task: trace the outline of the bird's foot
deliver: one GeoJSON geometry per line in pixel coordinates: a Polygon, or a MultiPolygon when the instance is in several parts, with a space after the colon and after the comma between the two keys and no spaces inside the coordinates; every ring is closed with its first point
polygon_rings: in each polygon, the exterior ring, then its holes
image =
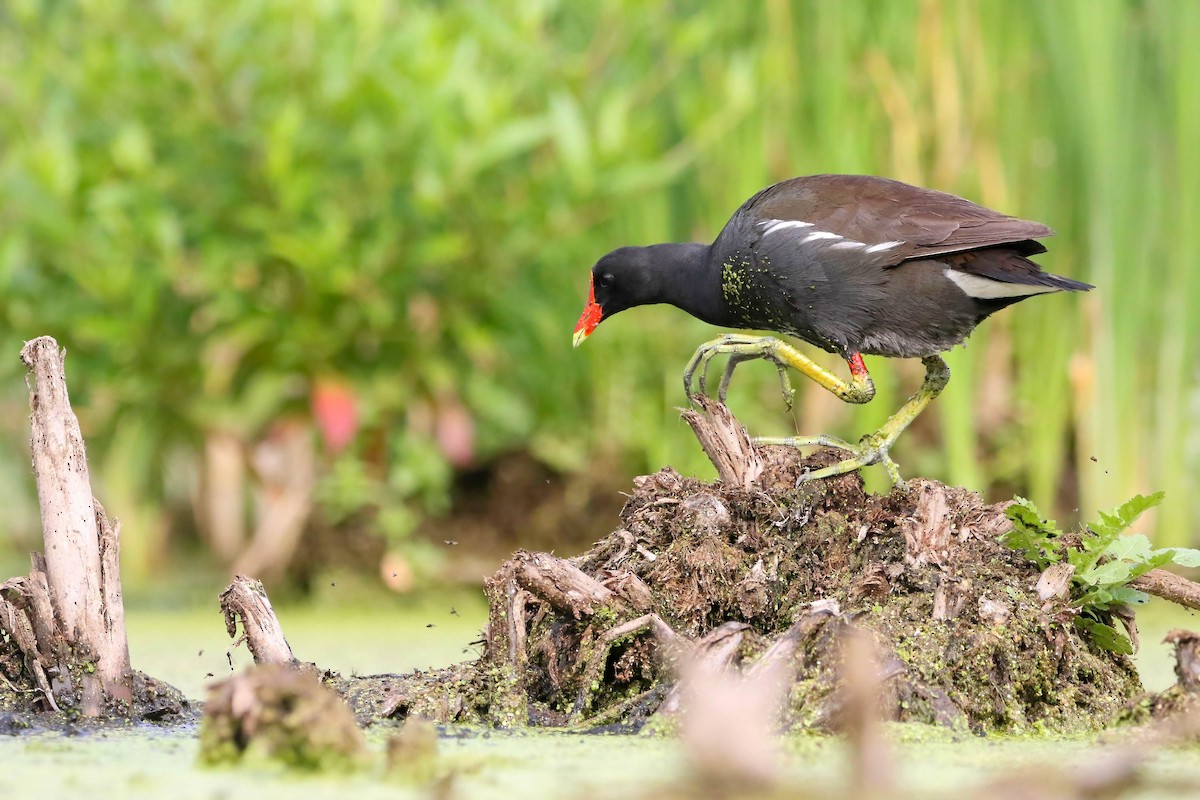
{"type": "Polygon", "coordinates": [[[926,377],[920,389],[874,433],[863,436],[856,445],[828,436],[757,439],[757,443],[834,447],[849,451],[853,456],[833,465],[806,473],[800,480],[808,481],[826,478],[851,472],[872,464],[883,464],[894,486],[904,485],[898,467],[890,456],[890,450],[900,435],[931,401],[938,396],[949,380],[949,370],[941,356],[925,356],[926,377]]]}
{"type": "Polygon", "coordinates": [[[762,337],[734,334],[727,334],[703,344],[695,351],[683,374],[685,392],[689,402],[699,394],[707,395],[707,381],[709,368],[712,360],[719,355],[728,355],[728,360],[718,386],[718,401],[725,403],[730,382],[737,365],[743,362],[756,359],[764,359],[774,364],[778,372],[783,399],[788,409],[792,407],[795,394],[787,369],[794,365],[779,351],[787,346],[774,337],[762,337]]]}
{"type": "Polygon", "coordinates": [[[809,377],[844,401],[857,404],[869,402],[874,396],[874,386],[858,352],[847,358],[851,366],[852,377],[850,381],[845,381],[811,360],[793,346],[773,336],[753,336],[737,334],[726,334],[700,346],[694,353],[683,374],[684,388],[689,401],[698,394],[707,394],[706,386],[709,367],[713,358],[725,354],[729,357],[718,388],[718,399],[724,404],[731,377],[737,365],[747,360],[762,359],[774,364],[778,372],[783,399],[788,408],[792,407],[795,393],[788,372],[793,369],[809,377]]]}
{"type": "Polygon", "coordinates": [[[880,431],[863,437],[858,444],[852,444],[836,437],[825,435],[798,437],[758,437],[753,440],[756,444],[769,444],[799,447],[810,446],[819,446],[849,451],[853,456],[835,464],[805,473],[798,479],[798,483],[828,478],[856,471],[864,467],[876,464],[883,464],[894,486],[900,486],[904,483],[896,463],[890,456],[890,449],[895,439],[880,431]]]}

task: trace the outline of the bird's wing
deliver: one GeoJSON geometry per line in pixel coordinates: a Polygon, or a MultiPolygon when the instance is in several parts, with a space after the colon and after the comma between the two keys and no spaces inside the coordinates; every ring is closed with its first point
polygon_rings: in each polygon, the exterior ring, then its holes
{"type": "Polygon", "coordinates": [[[760,241],[782,235],[831,246],[839,241],[846,251],[859,245],[859,252],[870,254],[873,261],[885,254],[887,263],[893,265],[902,261],[1007,244],[1024,256],[1046,251],[1036,239],[1054,234],[1046,225],[1003,215],[957,196],[876,177],[821,175],[795,179],[771,186],[749,200],[743,209],[751,213],[760,241]]]}

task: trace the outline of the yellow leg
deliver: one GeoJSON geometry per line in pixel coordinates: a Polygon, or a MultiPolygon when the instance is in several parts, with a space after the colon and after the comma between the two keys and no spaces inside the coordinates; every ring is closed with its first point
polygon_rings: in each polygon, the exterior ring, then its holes
{"type": "Polygon", "coordinates": [[[902,484],[902,480],[897,466],[890,456],[890,449],[898,437],[908,426],[940,393],[949,381],[949,369],[942,357],[934,355],[922,359],[927,371],[922,385],[896,413],[891,416],[879,430],[862,438],[858,445],[830,444],[827,440],[831,437],[810,437],[756,438],[755,443],[801,446],[817,444],[840,447],[855,454],[852,458],[841,461],[837,464],[808,473],[802,477],[802,481],[814,480],[844,474],[875,463],[883,463],[894,484],[902,484]]]}
{"type": "MultiPolygon", "coordinates": [[[[733,371],[740,362],[760,358],[772,362],[778,370],[785,401],[790,407],[794,393],[787,370],[793,369],[807,376],[846,402],[859,404],[869,402],[875,395],[874,385],[858,353],[847,358],[851,371],[851,381],[846,381],[815,363],[794,347],[774,337],[726,334],[699,347],[689,362],[683,376],[685,391],[689,399],[697,393],[692,387],[695,378],[700,394],[706,393],[706,379],[710,363],[717,355],[728,355],[728,362],[719,385],[718,399],[724,402],[733,371]]],[[[922,359],[926,369],[925,379],[919,390],[875,432],[864,436],[856,446],[827,435],[777,438],[767,437],[754,439],[757,443],[802,446],[819,446],[834,447],[850,451],[854,456],[831,466],[806,474],[802,480],[813,480],[847,473],[872,464],[882,463],[894,484],[902,483],[898,468],[888,454],[896,439],[945,387],[949,379],[949,369],[942,357],[934,355],[922,359]]]]}

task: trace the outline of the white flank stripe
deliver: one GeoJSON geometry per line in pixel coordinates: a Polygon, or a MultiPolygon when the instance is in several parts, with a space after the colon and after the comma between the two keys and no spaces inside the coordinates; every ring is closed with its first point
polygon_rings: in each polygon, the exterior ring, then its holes
{"type": "Polygon", "coordinates": [[[816,231],[807,235],[804,240],[805,242],[823,239],[841,239],[842,237],[834,233],[823,231],[816,231]]]}
{"type": "Polygon", "coordinates": [[[855,241],[847,240],[845,241],[837,242],[830,245],[830,249],[851,249],[866,248],[865,244],[855,241]]]}
{"type": "Polygon", "coordinates": [[[957,285],[966,295],[979,299],[995,299],[1025,296],[1058,291],[1058,287],[1028,285],[1004,282],[968,273],[947,269],[944,274],[957,285]]]}
{"type": "Polygon", "coordinates": [[[865,252],[873,253],[891,249],[901,245],[905,242],[902,241],[890,241],[869,246],[865,252]]]}
{"type": "Polygon", "coordinates": [[[767,220],[759,223],[760,226],[766,228],[763,233],[764,237],[769,234],[777,231],[792,228],[801,228],[812,227],[811,223],[795,220],[767,220]]]}

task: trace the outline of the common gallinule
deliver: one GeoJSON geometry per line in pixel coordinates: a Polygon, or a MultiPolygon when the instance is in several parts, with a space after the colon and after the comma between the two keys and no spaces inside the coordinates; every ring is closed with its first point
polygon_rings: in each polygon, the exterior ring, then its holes
{"type": "Polygon", "coordinates": [[[710,360],[721,353],[730,356],[718,390],[722,401],[735,366],[742,361],[763,357],[778,367],[788,403],[792,393],[786,369],[797,369],[848,403],[866,403],[875,395],[862,354],[922,359],[927,371],[923,385],[879,430],[863,437],[857,445],[824,435],[757,439],[760,443],[833,446],[853,452],[853,457],[806,475],[806,479],[829,477],[882,461],[894,483],[902,479],[888,452],[900,433],[941,391],[949,380],[948,366],[938,354],[963,341],[979,322],[997,310],[1034,294],[1091,289],[1091,285],[1044,272],[1027,257],[1046,251],[1036,240],[1053,234],[1047,226],[1001,214],[956,196],[877,177],[846,175],[817,175],[784,181],[760,191],[739,208],[712,244],[681,243],[619,248],[601,258],[592,269],[588,301],[573,333],[576,347],[604,320],[623,310],[643,304],[669,303],[712,325],[731,328],[769,330],[797,337],[847,360],[851,377],[848,382],[813,362],[793,346],[775,337],[726,334],[699,347],[684,372],[684,388],[690,400],[697,369],[702,393],[710,360]]]}

